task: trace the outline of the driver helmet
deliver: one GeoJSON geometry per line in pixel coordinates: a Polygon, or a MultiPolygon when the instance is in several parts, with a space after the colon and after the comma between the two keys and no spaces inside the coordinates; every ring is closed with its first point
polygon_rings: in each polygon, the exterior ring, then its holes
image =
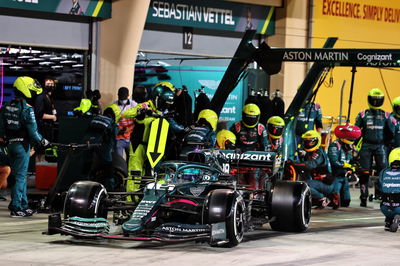
{"type": "Polygon", "coordinates": [[[244,126],[246,126],[248,128],[254,128],[257,124],[259,120],[260,116],[260,112],[261,114],[259,107],[255,104],[250,103],[245,105],[242,111],[242,119],[244,126]]]}
{"type": "Polygon", "coordinates": [[[356,140],[361,137],[361,130],[359,127],[351,125],[347,123],[344,125],[340,125],[335,128],[334,133],[337,138],[342,142],[346,144],[352,145],[354,142],[356,140]]]}
{"type": "Polygon", "coordinates": [[[390,167],[394,167],[395,166],[400,167],[400,147],[397,147],[390,152],[388,160],[389,161],[389,165],[390,167]]]}
{"type": "Polygon", "coordinates": [[[310,130],[306,132],[301,136],[303,144],[304,150],[307,152],[311,152],[316,150],[320,147],[321,143],[321,136],[317,131],[313,130],[310,130]]]}
{"type": "Polygon", "coordinates": [[[121,111],[117,104],[110,104],[104,109],[103,114],[105,116],[109,117],[115,121],[117,123],[121,117],[121,111]]]}
{"type": "Polygon", "coordinates": [[[398,97],[396,97],[393,101],[393,111],[394,115],[398,118],[400,118],[400,96],[398,97]]]}
{"type": "Polygon", "coordinates": [[[216,130],[218,120],[218,116],[215,111],[214,111],[210,109],[204,109],[199,113],[197,121],[197,124],[206,124],[208,127],[214,131],[216,130]]]}
{"type": "Polygon", "coordinates": [[[174,101],[174,91],[175,89],[173,85],[169,82],[159,82],[153,87],[152,92],[152,99],[155,106],[158,110],[163,111],[169,109],[173,105],[174,101]]]}
{"type": "Polygon", "coordinates": [[[283,119],[279,116],[273,116],[269,118],[267,122],[267,129],[269,136],[274,139],[279,139],[283,134],[285,123],[283,119]]]}
{"type": "Polygon", "coordinates": [[[224,129],[223,129],[219,131],[216,136],[217,144],[220,149],[235,149],[236,137],[234,133],[228,130],[224,129]]]}
{"type": "Polygon", "coordinates": [[[368,104],[370,109],[378,110],[383,105],[384,101],[384,94],[381,90],[377,88],[374,88],[370,90],[368,94],[368,104]]]}
{"type": "Polygon", "coordinates": [[[188,169],[184,169],[182,172],[177,174],[178,181],[179,183],[196,182],[202,179],[201,175],[200,170],[201,169],[189,168],[188,169]]]}
{"type": "Polygon", "coordinates": [[[21,76],[16,79],[13,85],[17,95],[23,96],[24,98],[29,99],[30,99],[36,95],[37,95],[41,94],[43,90],[38,81],[30,77],[26,76],[21,76]]]}

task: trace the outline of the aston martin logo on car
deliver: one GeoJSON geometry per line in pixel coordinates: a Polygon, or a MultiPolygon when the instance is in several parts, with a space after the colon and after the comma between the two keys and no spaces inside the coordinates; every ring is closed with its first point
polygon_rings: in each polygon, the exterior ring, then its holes
{"type": "Polygon", "coordinates": [[[192,186],[194,187],[190,187],[190,192],[191,192],[193,196],[197,197],[205,190],[205,186],[192,186]]]}

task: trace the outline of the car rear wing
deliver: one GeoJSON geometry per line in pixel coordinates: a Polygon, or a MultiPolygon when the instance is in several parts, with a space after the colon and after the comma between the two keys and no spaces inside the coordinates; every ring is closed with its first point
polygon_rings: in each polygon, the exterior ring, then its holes
{"type": "Polygon", "coordinates": [[[234,150],[220,150],[220,154],[228,161],[231,167],[244,167],[263,168],[267,168],[272,169],[273,172],[279,168],[281,164],[281,156],[274,152],[254,151],[247,151],[242,153],[234,150]]]}

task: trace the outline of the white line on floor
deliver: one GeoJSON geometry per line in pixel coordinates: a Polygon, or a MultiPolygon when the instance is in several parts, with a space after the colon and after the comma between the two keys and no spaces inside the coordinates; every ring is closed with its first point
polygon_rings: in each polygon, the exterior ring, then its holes
{"type": "Polygon", "coordinates": [[[320,222],[324,222],[341,221],[346,221],[363,220],[368,220],[379,219],[383,219],[384,217],[385,216],[381,216],[377,217],[366,217],[350,218],[337,218],[333,219],[319,220],[311,220],[311,222],[316,222],[316,223],[320,222]]]}
{"type": "Polygon", "coordinates": [[[20,225],[35,224],[39,224],[46,223],[47,221],[47,219],[36,220],[32,220],[30,221],[25,219],[30,219],[28,218],[14,218],[16,219],[20,219],[19,221],[13,222],[1,223],[1,226],[15,226],[20,225]]]}

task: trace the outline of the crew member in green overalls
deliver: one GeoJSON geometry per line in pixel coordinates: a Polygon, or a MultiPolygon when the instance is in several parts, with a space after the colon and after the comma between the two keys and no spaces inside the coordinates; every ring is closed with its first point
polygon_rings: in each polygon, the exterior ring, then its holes
{"type": "Polygon", "coordinates": [[[35,94],[40,94],[42,89],[37,81],[29,77],[23,76],[17,78],[13,85],[14,87],[15,98],[9,103],[5,104],[0,113],[0,142],[7,142],[8,150],[12,172],[15,177],[15,184],[12,188],[11,193],[11,202],[9,206],[12,217],[24,217],[31,216],[34,212],[28,207],[27,190],[27,184],[26,184],[31,142],[44,146],[48,146],[49,142],[41,136],[38,132],[35,116],[33,109],[26,101],[33,98],[35,94]]]}

